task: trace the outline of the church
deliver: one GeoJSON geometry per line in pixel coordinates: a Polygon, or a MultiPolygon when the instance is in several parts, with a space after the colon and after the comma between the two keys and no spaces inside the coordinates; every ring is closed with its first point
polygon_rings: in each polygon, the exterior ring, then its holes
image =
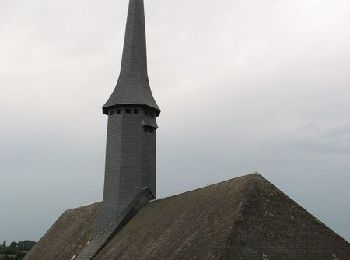
{"type": "Polygon", "coordinates": [[[248,175],[161,200],[156,200],[156,134],[158,126],[156,120],[160,115],[160,110],[152,94],[149,82],[147,67],[144,0],[130,0],[125,33],[120,75],[115,88],[102,109],[108,120],[103,197],[102,202],[64,212],[24,259],[30,260],[49,259],[75,259],[79,260],[98,259],[203,259],[286,260],[290,259],[345,260],[350,259],[350,244],[327,227],[258,173],[248,175]]]}

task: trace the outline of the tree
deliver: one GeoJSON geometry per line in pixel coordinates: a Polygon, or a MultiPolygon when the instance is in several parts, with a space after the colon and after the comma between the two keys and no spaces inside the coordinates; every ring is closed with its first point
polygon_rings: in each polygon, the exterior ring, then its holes
{"type": "Polygon", "coordinates": [[[13,241],[9,246],[8,248],[12,250],[17,250],[17,246],[18,247],[16,242],[13,241]]]}
{"type": "Polygon", "coordinates": [[[4,254],[4,253],[6,249],[6,241],[2,241],[4,242],[0,245],[0,254],[4,254]]]}
{"type": "Polygon", "coordinates": [[[27,252],[36,244],[36,242],[27,240],[27,241],[12,242],[9,246],[6,245],[6,241],[5,241],[1,244],[0,245],[0,256],[1,260],[11,259],[12,260],[22,260],[27,252]]]}

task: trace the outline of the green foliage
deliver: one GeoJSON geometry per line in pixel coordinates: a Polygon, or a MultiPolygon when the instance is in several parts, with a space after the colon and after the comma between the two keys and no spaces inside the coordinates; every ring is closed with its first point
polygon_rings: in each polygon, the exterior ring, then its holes
{"type": "Polygon", "coordinates": [[[36,242],[32,241],[25,241],[13,242],[8,246],[6,245],[6,241],[4,241],[0,246],[0,260],[5,260],[9,259],[14,260],[19,260],[23,259],[26,253],[34,246],[36,242]]]}

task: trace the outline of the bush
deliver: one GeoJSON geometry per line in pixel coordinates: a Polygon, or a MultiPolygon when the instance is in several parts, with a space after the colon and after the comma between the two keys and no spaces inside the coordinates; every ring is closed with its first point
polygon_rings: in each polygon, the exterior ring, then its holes
{"type": "Polygon", "coordinates": [[[23,259],[26,253],[31,250],[31,249],[36,243],[35,241],[26,241],[12,242],[8,247],[5,240],[0,246],[0,260],[19,260],[23,259]]]}

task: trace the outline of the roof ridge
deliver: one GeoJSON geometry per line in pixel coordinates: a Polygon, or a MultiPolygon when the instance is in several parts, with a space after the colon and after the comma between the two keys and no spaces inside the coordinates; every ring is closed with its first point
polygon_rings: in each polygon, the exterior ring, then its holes
{"type": "Polygon", "coordinates": [[[263,176],[257,172],[253,172],[255,173],[252,173],[236,177],[226,180],[211,184],[207,184],[206,186],[199,187],[192,190],[184,191],[180,193],[176,194],[174,194],[164,197],[162,197],[152,200],[152,202],[159,201],[167,199],[174,197],[181,196],[181,195],[193,192],[198,191],[209,188],[215,186],[220,185],[234,181],[243,179],[248,178],[257,177],[255,178],[260,178],[266,180],[263,176]]]}
{"type": "Polygon", "coordinates": [[[246,211],[249,206],[251,200],[257,198],[257,196],[256,192],[254,192],[258,184],[257,178],[261,179],[266,180],[262,175],[255,172],[256,173],[246,175],[238,178],[249,177],[256,177],[254,178],[247,178],[248,183],[245,184],[248,185],[248,189],[244,189],[244,190],[246,194],[241,197],[245,199],[239,203],[237,216],[232,220],[232,225],[230,229],[230,231],[225,242],[225,246],[224,246],[222,254],[220,257],[221,260],[227,259],[227,250],[230,246],[232,243],[231,239],[232,241],[233,234],[237,232],[238,227],[242,221],[244,221],[246,211]],[[253,184],[250,187],[249,184],[253,184]]]}

